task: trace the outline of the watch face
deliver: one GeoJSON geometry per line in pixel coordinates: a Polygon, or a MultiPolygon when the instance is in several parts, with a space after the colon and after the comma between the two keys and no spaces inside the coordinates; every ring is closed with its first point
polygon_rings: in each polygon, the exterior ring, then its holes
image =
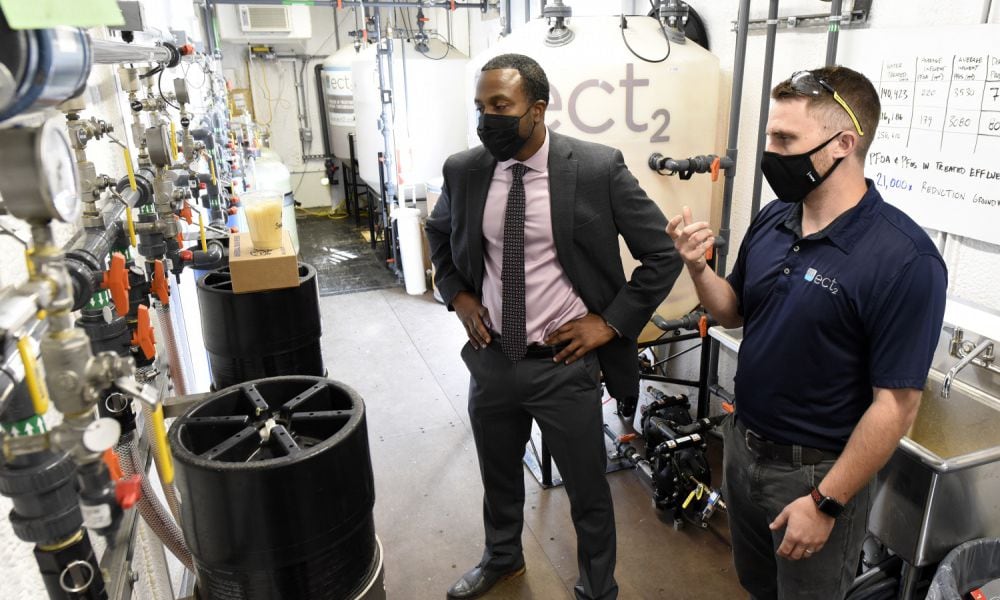
{"type": "Polygon", "coordinates": [[[73,152],[66,134],[58,122],[53,120],[45,123],[42,129],[39,141],[39,159],[41,164],[43,193],[49,200],[55,213],[61,220],[72,223],[77,219],[81,210],[81,204],[78,194],[78,177],[73,152]]]}
{"type": "Polygon", "coordinates": [[[823,497],[818,506],[819,510],[835,518],[842,512],[843,508],[837,501],[829,497],[823,497]]]}

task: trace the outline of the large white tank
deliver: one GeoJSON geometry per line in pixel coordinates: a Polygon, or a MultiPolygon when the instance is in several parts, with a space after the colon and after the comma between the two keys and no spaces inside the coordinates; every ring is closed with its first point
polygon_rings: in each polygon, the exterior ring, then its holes
{"type": "MultiPolygon", "coordinates": [[[[720,70],[718,58],[694,43],[672,44],[669,58],[657,64],[637,58],[622,41],[619,16],[609,17],[575,17],[568,24],[575,36],[569,44],[554,48],[544,44],[549,25],[542,19],[532,21],[469,62],[466,83],[469,147],[480,145],[476,132],[476,116],[472,101],[481,67],[491,58],[502,53],[523,53],[538,61],[548,76],[552,93],[546,119],[549,129],[580,139],[601,143],[620,149],[631,172],[668,218],[679,213],[684,205],[690,206],[696,219],[710,219],[713,193],[709,176],[696,175],[688,181],[658,175],[647,166],[648,156],[655,151],[673,158],[720,153],[716,147],[716,131],[721,117],[718,105],[720,70]]],[[[663,58],[667,51],[667,43],[658,22],[651,17],[629,17],[625,32],[629,45],[641,56],[654,61],[663,58]]],[[[685,269],[672,292],[657,312],[666,318],[675,318],[693,309],[699,301],[685,269]]],[[[621,254],[627,274],[638,265],[622,242],[621,254]]]]}
{"type": "MultiPolygon", "coordinates": [[[[425,197],[425,181],[441,174],[443,163],[448,156],[466,148],[466,107],[472,105],[472,97],[463,95],[468,57],[439,41],[431,39],[427,54],[417,52],[412,42],[395,41],[393,48],[393,73],[392,88],[395,113],[393,129],[399,178],[397,184],[414,184],[418,197],[425,197]]],[[[356,148],[361,178],[375,189],[379,189],[379,172],[378,153],[384,151],[383,137],[378,125],[382,108],[375,50],[374,45],[362,51],[352,64],[357,123],[356,148]]]]}
{"type": "Polygon", "coordinates": [[[326,58],[322,64],[321,75],[329,133],[329,140],[331,151],[337,158],[350,159],[348,135],[355,132],[355,114],[352,69],[351,65],[357,54],[353,46],[348,45],[326,58]]]}

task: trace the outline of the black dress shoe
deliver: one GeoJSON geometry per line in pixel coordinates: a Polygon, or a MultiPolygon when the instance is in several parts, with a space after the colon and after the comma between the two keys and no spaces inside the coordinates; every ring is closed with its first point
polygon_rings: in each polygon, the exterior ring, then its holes
{"type": "Polygon", "coordinates": [[[480,597],[486,593],[499,582],[516,577],[524,573],[526,564],[522,561],[507,571],[494,571],[485,569],[478,565],[463,575],[447,592],[447,598],[454,600],[466,600],[480,597]]]}

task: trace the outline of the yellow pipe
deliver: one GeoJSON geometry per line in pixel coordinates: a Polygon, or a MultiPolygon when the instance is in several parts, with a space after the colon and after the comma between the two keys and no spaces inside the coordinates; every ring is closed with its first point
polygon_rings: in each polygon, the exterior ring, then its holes
{"type": "Polygon", "coordinates": [[[32,279],[35,277],[36,272],[32,256],[34,253],[34,249],[25,249],[25,259],[27,271],[29,278],[32,279]]]}
{"type": "Polygon", "coordinates": [[[130,246],[136,247],[137,243],[131,208],[126,203],[125,209],[130,246]]]}
{"type": "Polygon", "coordinates": [[[47,412],[49,405],[49,398],[46,386],[31,346],[29,336],[22,336],[17,343],[17,348],[25,368],[25,379],[35,412],[39,415],[43,415],[47,412]]]}
{"type": "Polygon", "coordinates": [[[129,149],[127,147],[123,147],[123,155],[128,176],[130,186],[133,191],[137,191],[137,186],[131,157],[129,149]]]}
{"type": "Polygon", "coordinates": [[[174,478],[172,459],[169,448],[164,420],[162,404],[159,402],[153,412],[153,424],[154,434],[153,446],[154,458],[161,482],[166,485],[171,484],[174,478]]]}
{"type": "Polygon", "coordinates": [[[203,213],[199,209],[199,218],[200,240],[201,246],[203,253],[208,251],[206,235],[206,231],[204,223],[204,217],[203,213]]]}

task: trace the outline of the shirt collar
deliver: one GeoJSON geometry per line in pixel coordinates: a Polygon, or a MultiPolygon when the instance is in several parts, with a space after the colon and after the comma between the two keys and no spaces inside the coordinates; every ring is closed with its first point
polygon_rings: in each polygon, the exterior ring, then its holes
{"type": "Polygon", "coordinates": [[[550,136],[546,126],[545,133],[545,137],[542,146],[530,157],[527,160],[519,161],[513,158],[499,163],[499,167],[503,170],[508,170],[516,163],[521,162],[529,169],[542,173],[547,172],[550,136]]]}
{"type": "MultiPolygon", "coordinates": [[[[883,200],[874,183],[871,179],[866,179],[867,190],[859,203],[855,206],[841,214],[822,230],[811,235],[808,239],[828,239],[845,253],[850,253],[857,241],[867,229],[875,215],[879,213],[883,200]]],[[[779,219],[777,227],[783,227],[801,238],[802,234],[801,224],[803,208],[801,202],[797,202],[788,208],[783,219],[779,219]]]]}

